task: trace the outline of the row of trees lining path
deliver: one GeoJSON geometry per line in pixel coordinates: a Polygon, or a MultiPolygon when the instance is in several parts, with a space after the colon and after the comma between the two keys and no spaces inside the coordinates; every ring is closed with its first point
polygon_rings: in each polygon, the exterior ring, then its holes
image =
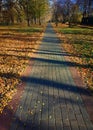
{"type": "Polygon", "coordinates": [[[37,23],[41,24],[41,22],[43,22],[45,18],[45,15],[47,15],[47,11],[49,10],[49,1],[47,0],[0,0],[0,23],[7,24],[7,25],[17,23],[21,23],[27,21],[27,25],[30,26],[30,24],[35,23],[35,24],[37,23]]]}
{"type": "Polygon", "coordinates": [[[81,23],[87,25],[93,25],[93,0],[54,0],[53,9],[53,16],[52,20],[56,22],[57,23],[59,21],[64,22],[75,23],[73,24],[81,23]]]}
{"type": "Polygon", "coordinates": [[[46,21],[46,20],[48,21],[52,13],[52,20],[56,22],[57,24],[60,20],[60,22],[64,22],[75,23],[75,24],[80,23],[89,25],[93,25],[93,0],[0,0],[0,23],[7,24],[7,25],[17,23],[21,23],[27,21],[27,25],[29,26],[34,23],[35,24],[39,23],[40,24],[46,21]]]}

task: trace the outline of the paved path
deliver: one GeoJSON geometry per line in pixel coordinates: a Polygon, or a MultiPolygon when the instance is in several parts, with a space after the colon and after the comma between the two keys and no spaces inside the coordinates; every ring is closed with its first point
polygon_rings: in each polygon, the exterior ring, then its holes
{"type": "Polygon", "coordinates": [[[36,53],[38,54],[30,60],[34,60],[34,64],[32,68],[31,73],[28,77],[22,77],[23,82],[25,82],[26,86],[21,100],[13,119],[10,130],[93,130],[93,125],[90,120],[81,97],[75,84],[71,74],[68,66],[74,65],[72,63],[68,63],[64,58],[65,52],[63,51],[62,50],[60,46],[60,42],[52,28],[51,25],[48,25],[42,43],[36,53]]]}

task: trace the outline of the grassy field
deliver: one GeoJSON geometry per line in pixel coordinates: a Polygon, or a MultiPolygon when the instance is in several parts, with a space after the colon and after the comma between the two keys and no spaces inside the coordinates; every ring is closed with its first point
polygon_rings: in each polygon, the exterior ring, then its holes
{"type": "Polygon", "coordinates": [[[16,91],[16,86],[20,81],[20,77],[23,72],[27,66],[29,61],[31,60],[31,56],[36,47],[38,46],[42,38],[42,35],[45,28],[41,27],[34,27],[10,26],[4,26],[6,27],[1,26],[0,29],[0,112],[1,114],[3,109],[12,98],[16,91]]]}
{"type": "Polygon", "coordinates": [[[81,27],[75,27],[69,28],[68,26],[64,25],[60,25],[57,27],[54,26],[56,25],[53,25],[59,36],[62,41],[62,47],[64,47],[64,48],[70,55],[70,60],[71,60],[78,64],[77,65],[76,67],[78,68],[81,75],[83,79],[83,80],[92,91],[93,89],[93,28],[91,27],[85,27],[79,26],[81,27]]]}

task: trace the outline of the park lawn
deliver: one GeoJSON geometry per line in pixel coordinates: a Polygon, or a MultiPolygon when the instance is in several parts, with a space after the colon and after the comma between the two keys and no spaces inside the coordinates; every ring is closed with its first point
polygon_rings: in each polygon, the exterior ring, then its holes
{"type": "Polygon", "coordinates": [[[60,27],[56,27],[53,25],[59,36],[62,42],[62,46],[70,55],[70,60],[76,62],[74,63],[78,63],[77,64],[76,68],[77,67],[81,75],[84,82],[86,83],[87,87],[91,89],[92,91],[93,89],[93,28],[91,27],[89,28],[88,26],[87,28],[85,27],[79,26],[81,27],[74,27],[70,28],[66,26],[60,25],[60,27]]]}
{"type": "Polygon", "coordinates": [[[4,26],[0,27],[0,112],[1,114],[4,108],[12,98],[14,94],[15,94],[17,90],[16,87],[19,82],[21,82],[20,77],[23,72],[27,66],[30,60],[31,60],[31,56],[35,50],[38,46],[42,38],[45,27],[44,28],[39,26],[40,27],[27,27],[9,26],[3,27],[4,26]]]}

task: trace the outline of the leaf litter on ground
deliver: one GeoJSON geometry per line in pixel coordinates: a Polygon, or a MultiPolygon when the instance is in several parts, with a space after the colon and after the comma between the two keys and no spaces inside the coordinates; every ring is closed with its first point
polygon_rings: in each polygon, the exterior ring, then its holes
{"type": "Polygon", "coordinates": [[[93,28],[88,28],[86,27],[82,28],[82,26],[72,27],[74,28],[69,28],[68,25],[64,24],[59,24],[57,28],[54,24],[52,24],[54,28],[62,42],[62,44],[61,44],[64,49],[69,55],[69,60],[75,62],[73,63],[77,64],[76,68],[77,67],[82,78],[87,87],[90,88],[93,92],[93,28]]]}
{"type": "Polygon", "coordinates": [[[39,27],[38,29],[22,29],[19,31],[15,28],[16,29],[10,28],[0,27],[0,114],[1,114],[5,106],[11,101],[13,96],[16,92],[17,90],[16,86],[21,82],[20,77],[24,71],[26,67],[27,67],[30,60],[31,60],[31,56],[32,54],[35,50],[39,44],[42,38],[43,34],[43,32],[45,28],[43,29],[39,27]]]}

